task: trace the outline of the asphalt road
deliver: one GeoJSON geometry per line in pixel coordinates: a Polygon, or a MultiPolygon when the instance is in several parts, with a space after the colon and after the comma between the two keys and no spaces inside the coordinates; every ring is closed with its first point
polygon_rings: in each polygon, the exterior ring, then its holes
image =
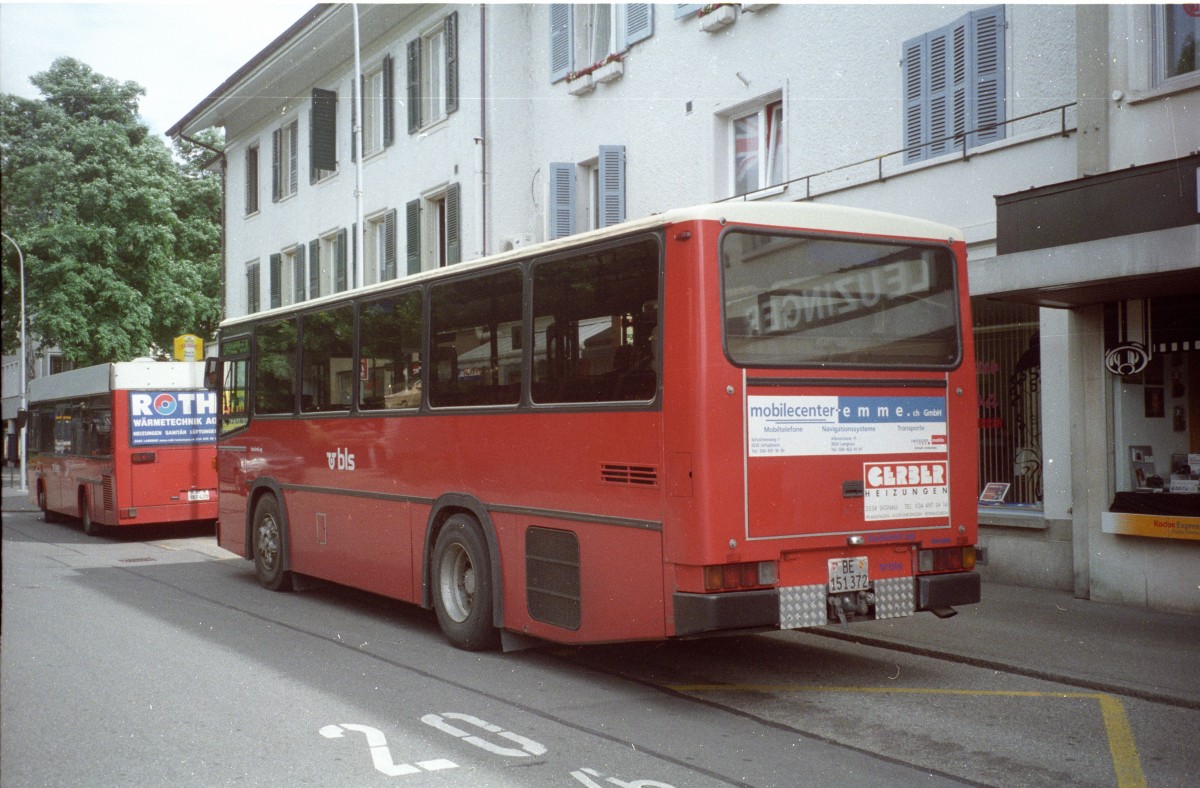
{"type": "Polygon", "coordinates": [[[289,785],[651,786],[1076,785],[1196,785],[1198,775],[1193,748],[1200,712],[1131,698],[1122,699],[1021,676],[799,632],[707,640],[474,654],[454,650],[443,641],[431,612],[332,585],[295,594],[272,594],[257,586],[251,565],[218,549],[210,532],[155,531],[88,539],[73,524],[44,524],[36,513],[4,512],[1,779],[2,785],[289,785]]]}

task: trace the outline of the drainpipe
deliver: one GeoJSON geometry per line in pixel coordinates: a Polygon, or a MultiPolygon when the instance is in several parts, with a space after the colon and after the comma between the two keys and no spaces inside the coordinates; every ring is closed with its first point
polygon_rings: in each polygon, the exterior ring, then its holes
{"type": "Polygon", "coordinates": [[[355,98],[355,127],[353,131],[357,148],[355,184],[356,218],[354,237],[354,258],[352,262],[352,279],[349,289],[353,289],[364,282],[362,266],[364,226],[363,213],[363,183],[362,170],[365,154],[363,146],[362,129],[363,118],[361,76],[359,17],[357,2],[351,5],[353,20],[354,68],[352,83],[357,85],[357,89],[352,91],[355,98]]]}
{"type": "Polygon", "coordinates": [[[480,241],[480,257],[485,255],[489,252],[488,237],[489,218],[488,213],[487,144],[488,140],[488,96],[487,89],[488,81],[487,58],[487,4],[480,4],[480,136],[475,139],[476,147],[476,178],[480,204],[480,230],[478,234],[480,241]]]}

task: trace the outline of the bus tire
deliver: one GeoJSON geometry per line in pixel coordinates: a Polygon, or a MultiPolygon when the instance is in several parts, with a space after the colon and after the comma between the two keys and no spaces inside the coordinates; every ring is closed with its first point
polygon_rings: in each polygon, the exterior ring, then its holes
{"type": "Polygon", "coordinates": [[[37,487],[37,500],[38,506],[41,511],[44,523],[55,523],[59,522],[59,516],[48,508],[48,500],[46,490],[44,485],[39,483],[37,487]]]}
{"type": "Polygon", "coordinates": [[[89,536],[98,536],[103,530],[101,525],[94,522],[91,516],[90,511],[89,504],[86,492],[81,491],[79,495],[78,501],[81,523],[83,532],[89,536]]]}
{"type": "Polygon", "coordinates": [[[449,518],[439,532],[434,550],[432,572],[432,599],[439,625],[447,639],[456,647],[470,651],[493,649],[499,645],[500,633],[493,625],[493,606],[491,566],[485,540],[479,524],[467,514],[455,514],[449,518]]]}
{"type": "Polygon", "coordinates": [[[278,501],[272,494],[261,496],[255,508],[252,531],[254,561],[257,578],[263,587],[272,591],[291,591],[293,587],[292,574],[283,568],[285,555],[284,527],[278,501]]]}

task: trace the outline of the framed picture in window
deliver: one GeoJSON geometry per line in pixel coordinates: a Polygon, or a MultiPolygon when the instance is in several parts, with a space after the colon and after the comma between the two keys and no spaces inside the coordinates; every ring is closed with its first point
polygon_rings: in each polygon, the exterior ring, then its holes
{"type": "Polygon", "coordinates": [[[1164,388],[1160,386],[1146,386],[1144,390],[1144,413],[1146,418],[1161,418],[1165,416],[1165,403],[1164,399],[1165,393],[1164,388]]]}

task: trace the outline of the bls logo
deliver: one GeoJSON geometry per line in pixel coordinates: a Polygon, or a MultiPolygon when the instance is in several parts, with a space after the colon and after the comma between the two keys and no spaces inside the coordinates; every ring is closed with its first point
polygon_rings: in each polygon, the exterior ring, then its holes
{"type": "Polygon", "coordinates": [[[339,448],[334,452],[325,452],[330,470],[349,471],[355,471],[355,455],[348,450],[339,448]]]}

